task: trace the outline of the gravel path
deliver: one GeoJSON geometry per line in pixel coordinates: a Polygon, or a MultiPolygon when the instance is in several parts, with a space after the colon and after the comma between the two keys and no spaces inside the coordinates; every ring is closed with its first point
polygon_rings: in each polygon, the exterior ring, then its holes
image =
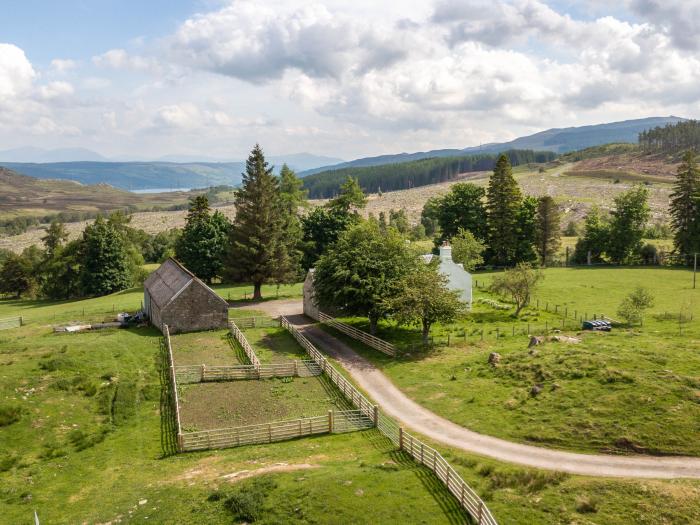
{"type": "Polygon", "coordinates": [[[379,405],[385,413],[399,421],[409,428],[443,444],[469,452],[516,464],[583,475],[614,477],[649,478],[700,478],[700,458],[681,457],[619,456],[574,453],[515,443],[471,431],[433,413],[409,398],[394,385],[381,371],[343,342],[317,327],[308,324],[309,319],[300,314],[302,309],[299,299],[261,303],[249,307],[276,315],[288,315],[290,321],[299,327],[313,344],[340,362],[353,378],[379,405]]]}

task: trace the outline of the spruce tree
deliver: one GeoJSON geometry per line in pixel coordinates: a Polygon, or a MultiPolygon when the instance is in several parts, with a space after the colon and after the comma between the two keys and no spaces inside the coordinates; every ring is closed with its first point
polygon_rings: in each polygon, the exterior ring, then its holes
{"type": "Polygon", "coordinates": [[[559,209],[551,196],[546,195],[538,198],[537,211],[536,247],[540,260],[541,265],[545,266],[557,252],[560,245],[561,229],[559,209]]]}
{"type": "Polygon", "coordinates": [[[228,252],[224,270],[225,277],[235,282],[252,282],[254,287],[253,300],[262,300],[261,287],[266,281],[278,279],[289,272],[292,267],[292,263],[285,238],[285,222],[280,194],[279,180],[273,174],[273,170],[266,161],[262,149],[256,144],[246,162],[246,170],[243,174],[242,185],[235,196],[236,216],[230,231],[228,252]]]}
{"type": "Polygon", "coordinates": [[[228,232],[230,224],[224,215],[217,211],[212,214],[206,195],[200,195],[191,200],[185,226],[175,246],[175,254],[177,259],[195,275],[206,282],[211,283],[212,279],[221,275],[223,260],[228,243],[228,232]]]}
{"type": "Polygon", "coordinates": [[[690,254],[698,250],[700,229],[700,206],[697,205],[700,192],[700,175],[697,165],[694,152],[689,151],[684,154],[682,162],[678,169],[673,193],[671,194],[670,211],[672,227],[674,231],[674,245],[677,252],[681,254],[690,254]]]}
{"type": "Polygon", "coordinates": [[[285,232],[283,239],[286,245],[286,252],[289,258],[289,264],[286,270],[278,274],[274,280],[278,283],[285,283],[294,282],[299,275],[301,259],[303,254],[302,249],[303,230],[299,213],[301,209],[309,207],[307,197],[308,191],[303,189],[303,183],[287,165],[283,164],[280,173],[280,188],[281,210],[283,221],[283,228],[285,232]]]}
{"type": "Polygon", "coordinates": [[[513,262],[518,263],[522,262],[533,263],[537,260],[537,255],[535,246],[537,235],[537,198],[530,196],[523,197],[523,199],[516,215],[517,231],[517,240],[515,254],[513,262]]]}
{"type": "Polygon", "coordinates": [[[87,226],[83,233],[80,258],[81,266],[81,281],[84,294],[91,296],[105,295],[128,288],[132,282],[127,251],[123,236],[110,224],[102,217],[98,217],[93,224],[87,226]]]}
{"type": "Polygon", "coordinates": [[[507,156],[503,154],[498,159],[493,174],[490,179],[487,191],[487,217],[489,246],[493,262],[498,265],[510,265],[517,260],[518,242],[518,215],[522,200],[521,192],[512,174],[512,168],[507,156]]]}

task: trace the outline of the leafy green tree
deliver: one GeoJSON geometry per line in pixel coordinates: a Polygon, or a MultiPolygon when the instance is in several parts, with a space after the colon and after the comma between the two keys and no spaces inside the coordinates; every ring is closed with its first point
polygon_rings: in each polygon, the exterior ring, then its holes
{"type": "Polygon", "coordinates": [[[492,256],[493,262],[498,265],[509,265],[517,260],[519,240],[518,235],[518,214],[521,207],[522,195],[517,183],[512,174],[512,168],[507,156],[502,154],[499,157],[489,183],[487,191],[487,210],[489,246],[492,256]]]}
{"type": "Polygon", "coordinates": [[[518,263],[514,268],[508,269],[503,273],[496,276],[493,280],[491,287],[492,291],[513,301],[515,308],[514,316],[518,317],[522,309],[529,304],[532,295],[543,275],[540,271],[533,269],[531,265],[527,263],[518,263]]]}
{"type": "Polygon", "coordinates": [[[332,210],[336,211],[347,212],[364,208],[366,204],[367,199],[357,179],[349,176],[344,183],[340,187],[340,191],[338,195],[328,203],[328,207],[332,210]]]}
{"type": "Polygon", "coordinates": [[[405,210],[401,209],[397,211],[391,209],[389,213],[389,226],[394,228],[400,233],[404,235],[408,234],[410,229],[410,225],[408,219],[406,215],[405,210]]]}
{"type": "Polygon", "coordinates": [[[438,322],[447,323],[451,322],[460,314],[466,311],[466,306],[459,300],[459,292],[452,291],[447,288],[448,278],[437,271],[437,266],[433,264],[424,264],[418,266],[403,278],[395,294],[384,299],[384,308],[400,325],[417,325],[421,327],[423,343],[428,344],[431,327],[438,322]]]}
{"type": "Polygon", "coordinates": [[[609,220],[603,215],[598,207],[594,206],[589,211],[585,219],[583,236],[579,238],[575,247],[573,259],[576,264],[588,264],[590,255],[590,263],[598,263],[603,262],[603,255],[607,251],[610,234],[610,227],[609,220]]]}
{"type": "Polygon", "coordinates": [[[149,237],[145,231],[131,227],[130,225],[132,217],[121,211],[116,211],[109,214],[107,218],[107,223],[122,237],[124,244],[124,248],[131,278],[131,286],[140,286],[148,275],[143,266],[145,263],[143,253],[143,246],[149,237]]]}
{"type": "Polygon", "coordinates": [[[450,242],[452,246],[452,258],[457,263],[461,263],[467,271],[472,271],[478,266],[483,264],[484,260],[482,255],[485,250],[485,244],[474,236],[470,231],[460,228],[455,236],[451,238],[450,242]]]}
{"type": "Polygon", "coordinates": [[[439,211],[442,199],[439,197],[430,197],[424,204],[421,214],[421,224],[424,228],[426,236],[433,237],[437,235],[439,231],[439,217],[440,213],[439,211]]]}
{"type": "Polygon", "coordinates": [[[45,246],[48,257],[51,257],[54,252],[69,238],[64,223],[54,219],[46,230],[46,235],[41,239],[45,246]]]}
{"type": "Polygon", "coordinates": [[[34,269],[29,258],[22,255],[13,254],[5,259],[4,263],[0,269],[0,294],[8,295],[12,295],[17,298],[33,295],[36,288],[36,283],[34,269]]]}
{"type": "Polygon", "coordinates": [[[199,195],[191,200],[185,226],[175,245],[175,256],[180,262],[198,277],[208,283],[221,275],[223,266],[223,259],[227,249],[230,224],[224,215],[218,211],[211,213],[206,195],[199,195]]]}
{"type": "Polygon", "coordinates": [[[517,241],[514,262],[521,262],[534,263],[537,259],[535,245],[537,238],[537,198],[526,195],[523,199],[516,215],[517,225],[517,241]]]}
{"type": "Polygon", "coordinates": [[[348,180],[341,189],[341,193],[322,207],[315,208],[301,220],[303,234],[302,239],[303,252],[302,267],[306,270],[314,266],[319,257],[330,247],[347,228],[360,222],[358,209],[365,206],[366,200],[364,194],[360,195],[361,191],[355,180],[348,180]]]}
{"type": "Polygon", "coordinates": [[[638,324],[642,325],[645,311],[654,306],[654,298],[650,291],[646,288],[639,286],[627,296],[622,301],[618,309],[618,315],[624,319],[629,325],[638,324]]]}
{"type": "Polygon", "coordinates": [[[90,296],[97,296],[109,294],[128,288],[133,282],[127,251],[124,238],[116,228],[99,215],[93,224],[86,226],[83,232],[80,255],[81,283],[84,294],[90,296]]]}
{"type": "Polygon", "coordinates": [[[579,234],[579,228],[577,222],[573,220],[570,220],[564,230],[563,235],[569,237],[577,237],[579,234]]]}
{"type": "Polygon", "coordinates": [[[368,316],[371,333],[375,333],[378,320],[386,314],[384,299],[395,295],[400,286],[401,279],[416,268],[419,263],[416,257],[407,249],[405,241],[399,233],[390,228],[382,232],[377,223],[368,221],[363,221],[341,234],[337,241],[319,258],[315,268],[314,284],[316,297],[321,308],[333,309],[348,315],[368,316]]]}
{"type": "Polygon", "coordinates": [[[620,264],[629,261],[638,256],[642,246],[642,240],[646,225],[650,215],[648,200],[649,191],[646,187],[639,185],[626,192],[617,196],[614,200],[615,207],[611,213],[610,234],[608,241],[607,254],[613,262],[620,264]]]}
{"type": "Polygon", "coordinates": [[[286,239],[286,219],[283,212],[278,178],[273,175],[273,168],[269,166],[259,145],[256,144],[247,160],[241,188],[237,193],[235,198],[236,216],[230,231],[228,252],[225,264],[224,273],[227,278],[235,282],[252,282],[254,288],[253,299],[258,300],[262,299],[261,288],[264,283],[271,280],[277,282],[294,270],[286,239]]]}
{"type": "Polygon", "coordinates": [[[181,233],[181,229],[173,228],[168,230],[162,231],[148,237],[143,243],[141,247],[145,262],[152,263],[161,263],[170,257],[175,257],[175,248],[181,233]]]}
{"type": "Polygon", "coordinates": [[[42,264],[42,280],[41,291],[43,295],[51,299],[68,299],[82,296],[81,271],[81,261],[80,256],[82,248],[82,242],[77,239],[66,244],[56,247],[50,257],[46,257],[42,264]]]}
{"type": "Polygon", "coordinates": [[[673,192],[671,193],[670,208],[671,222],[674,234],[674,248],[681,254],[690,254],[696,252],[700,246],[700,208],[698,204],[700,199],[700,172],[697,165],[695,152],[688,151],[684,154],[682,162],[678,169],[673,192]]]}
{"type": "Polygon", "coordinates": [[[437,207],[437,217],[440,229],[440,237],[436,239],[436,246],[441,245],[443,241],[454,237],[462,229],[469,231],[479,240],[484,241],[488,238],[486,211],[483,202],[485,194],[484,189],[470,183],[459,183],[452,186],[451,190],[435,203],[437,207]]]}
{"type": "Polygon", "coordinates": [[[537,211],[536,246],[541,265],[545,267],[550,260],[555,256],[560,246],[561,238],[560,212],[553,198],[548,195],[538,198],[537,211]]]}

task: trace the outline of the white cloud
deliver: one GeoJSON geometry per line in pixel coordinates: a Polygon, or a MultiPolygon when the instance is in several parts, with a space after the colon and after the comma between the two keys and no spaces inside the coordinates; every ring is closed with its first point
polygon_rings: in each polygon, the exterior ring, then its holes
{"type": "Polygon", "coordinates": [[[92,63],[99,67],[118,69],[125,69],[137,71],[147,71],[155,68],[155,64],[154,60],[137,55],[132,55],[123,49],[113,49],[92,58],[92,63]]]}
{"type": "Polygon", "coordinates": [[[51,69],[57,73],[62,74],[74,69],[77,68],[78,64],[76,61],[69,59],[55,59],[51,61],[51,69]]]}
{"type": "Polygon", "coordinates": [[[11,44],[0,43],[0,102],[25,94],[30,90],[33,82],[37,75],[32,65],[26,57],[24,52],[19,48],[11,44]]]}

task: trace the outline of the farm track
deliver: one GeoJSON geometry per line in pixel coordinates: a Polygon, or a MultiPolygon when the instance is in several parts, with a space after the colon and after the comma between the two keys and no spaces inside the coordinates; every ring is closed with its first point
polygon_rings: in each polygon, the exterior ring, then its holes
{"type": "Polygon", "coordinates": [[[471,431],[433,413],[412,400],[397,388],[380,370],[346,344],[319,328],[309,324],[309,320],[301,314],[302,304],[300,300],[260,302],[246,307],[267,312],[273,315],[288,315],[290,321],[301,329],[310,341],[339,362],[359,385],[377,402],[385,413],[401,422],[407,427],[445,445],[510,463],[580,475],[610,477],[645,478],[700,478],[700,458],[686,457],[617,456],[575,453],[516,443],[471,431]]]}

